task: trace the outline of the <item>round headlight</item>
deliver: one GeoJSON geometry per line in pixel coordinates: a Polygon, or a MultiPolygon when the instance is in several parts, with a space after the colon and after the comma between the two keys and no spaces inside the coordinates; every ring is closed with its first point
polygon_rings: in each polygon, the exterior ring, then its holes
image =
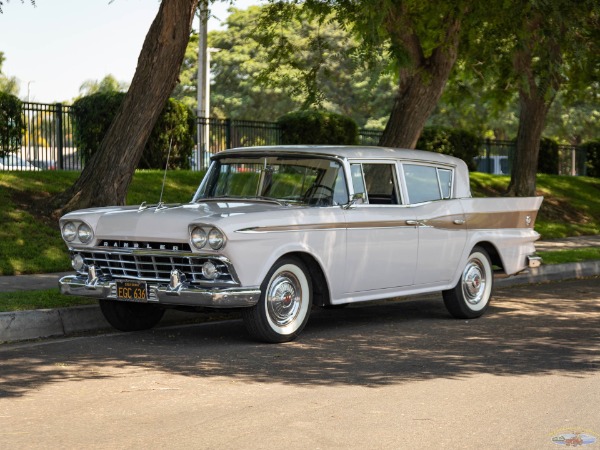
{"type": "Polygon", "coordinates": [[[212,263],[212,262],[208,261],[203,264],[202,269],[202,274],[206,279],[210,280],[214,280],[219,275],[217,267],[212,263]]]}
{"type": "Polygon", "coordinates": [[[77,235],[79,239],[82,243],[87,243],[92,239],[93,233],[91,229],[87,224],[83,223],[81,224],[80,224],[77,231],[77,235]]]}
{"type": "Polygon", "coordinates": [[[225,243],[225,238],[222,232],[216,228],[212,228],[209,233],[208,237],[208,241],[211,248],[215,250],[217,250],[223,247],[225,243]]]}
{"type": "Polygon", "coordinates": [[[82,271],[85,267],[85,262],[83,258],[80,254],[75,254],[72,259],[72,267],[78,272],[82,271]]]}
{"type": "Polygon", "coordinates": [[[77,234],[77,229],[76,225],[72,222],[68,222],[63,226],[62,231],[63,238],[67,241],[70,242],[74,240],[77,234]]]}
{"type": "Polygon", "coordinates": [[[194,246],[195,247],[199,249],[203,248],[206,244],[207,240],[207,235],[205,231],[201,228],[200,227],[196,227],[192,230],[191,235],[191,241],[194,246]]]}

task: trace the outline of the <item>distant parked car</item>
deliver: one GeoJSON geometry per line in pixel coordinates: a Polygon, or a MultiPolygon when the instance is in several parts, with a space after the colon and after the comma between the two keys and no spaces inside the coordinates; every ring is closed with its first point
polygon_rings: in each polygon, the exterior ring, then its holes
{"type": "Polygon", "coordinates": [[[499,175],[509,175],[510,171],[509,160],[507,156],[499,155],[496,155],[488,157],[476,157],[475,161],[477,164],[477,171],[480,172],[499,175]]]}
{"type": "Polygon", "coordinates": [[[0,158],[0,170],[21,171],[32,171],[37,169],[27,161],[14,154],[10,154],[0,158]]]}
{"type": "Polygon", "coordinates": [[[57,166],[56,161],[52,160],[29,160],[30,163],[34,166],[39,169],[46,170],[56,170],[57,166]]]}

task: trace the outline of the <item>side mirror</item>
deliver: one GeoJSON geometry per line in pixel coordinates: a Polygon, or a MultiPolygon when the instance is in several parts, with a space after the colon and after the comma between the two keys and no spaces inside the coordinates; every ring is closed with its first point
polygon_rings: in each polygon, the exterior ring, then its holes
{"type": "Polygon", "coordinates": [[[343,208],[347,210],[352,208],[356,206],[356,204],[363,204],[365,200],[365,194],[363,193],[356,193],[351,196],[349,203],[345,205],[343,205],[343,208]]]}

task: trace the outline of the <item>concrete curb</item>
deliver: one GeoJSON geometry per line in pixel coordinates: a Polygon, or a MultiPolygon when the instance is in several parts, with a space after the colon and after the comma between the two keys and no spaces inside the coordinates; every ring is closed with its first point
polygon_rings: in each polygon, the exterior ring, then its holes
{"type": "MultiPolygon", "coordinates": [[[[43,338],[66,336],[74,333],[96,331],[110,329],[110,325],[105,320],[98,306],[94,305],[65,308],[9,312],[0,313],[0,342],[10,342],[43,338]]],[[[532,269],[528,272],[514,277],[496,280],[495,285],[501,287],[562,280],[582,278],[600,275],[600,261],[586,261],[588,262],[562,264],[543,266],[537,269],[532,269]]],[[[159,325],[170,325],[192,320],[198,317],[195,313],[186,313],[168,309],[159,325]]]]}

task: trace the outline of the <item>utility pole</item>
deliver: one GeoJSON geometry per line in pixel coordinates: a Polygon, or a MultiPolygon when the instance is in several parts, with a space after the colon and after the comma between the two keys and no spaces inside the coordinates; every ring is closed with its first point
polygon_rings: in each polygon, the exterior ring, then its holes
{"type": "Polygon", "coordinates": [[[199,34],[198,57],[197,94],[197,165],[202,169],[204,166],[205,156],[209,150],[209,122],[208,117],[210,113],[209,108],[209,73],[210,67],[207,38],[207,30],[209,11],[208,4],[208,0],[201,0],[199,3],[199,34]]]}

